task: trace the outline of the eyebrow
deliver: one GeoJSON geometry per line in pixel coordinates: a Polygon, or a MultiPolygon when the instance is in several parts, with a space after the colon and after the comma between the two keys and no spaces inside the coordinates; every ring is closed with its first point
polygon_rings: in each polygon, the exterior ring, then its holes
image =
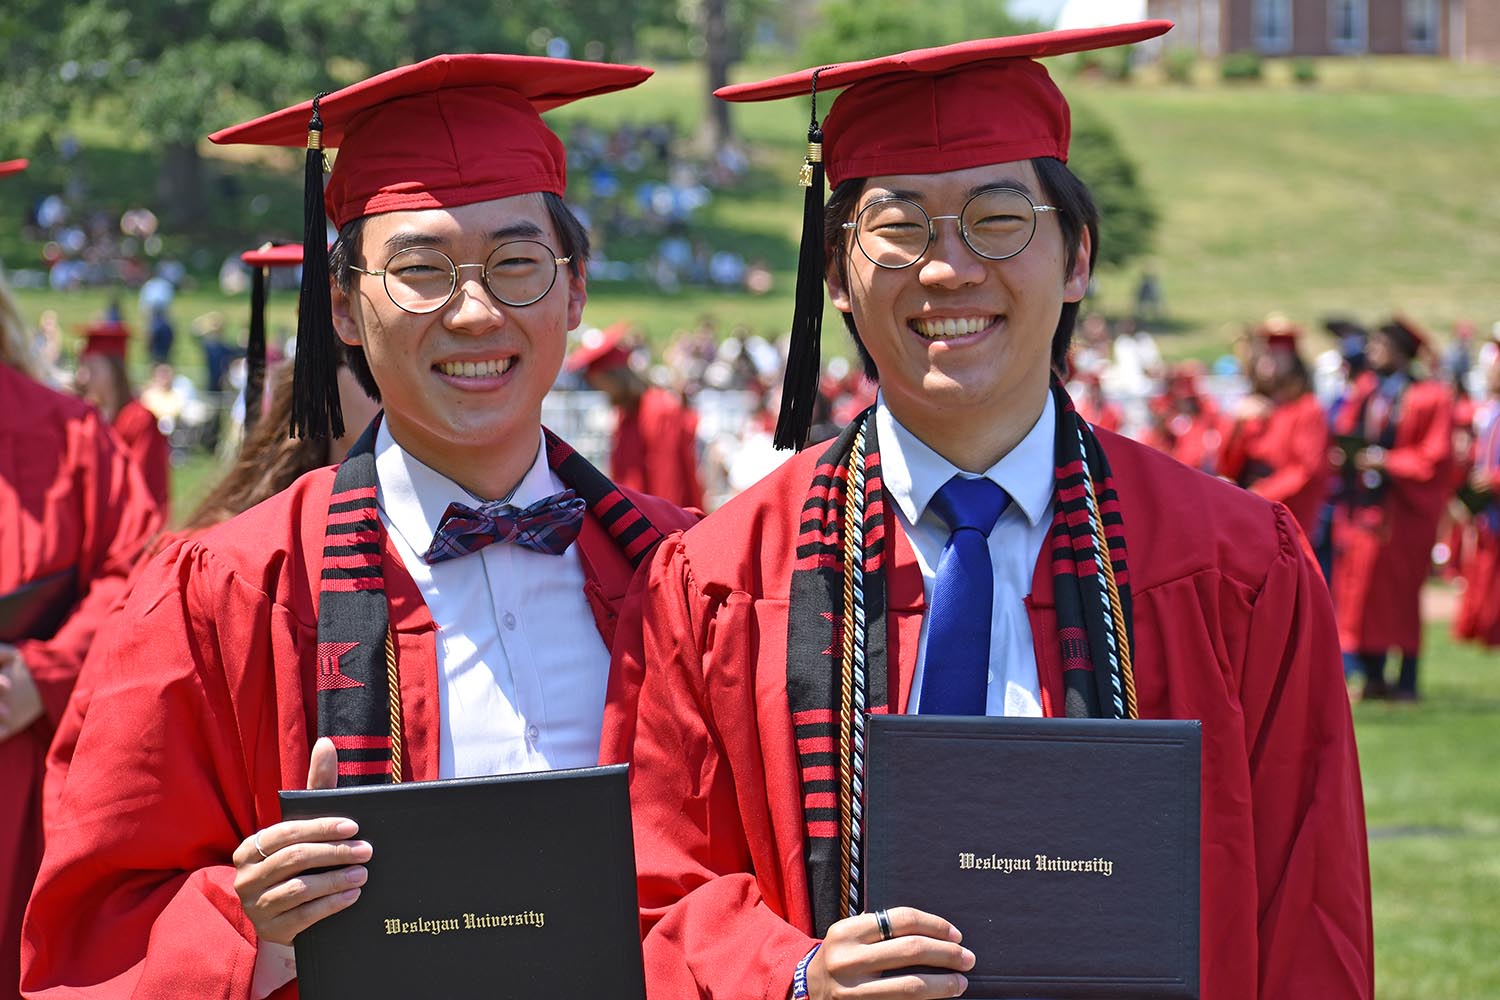
{"type": "MultiPolygon", "coordinates": [[[[994,181],[972,187],[966,192],[965,201],[980,194],[1000,189],[1011,189],[1018,190],[1029,198],[1036,197],[1029,186],[1022,180],[1016,177],[1005,177],[994,181]]],[[[899,198],[920,203],[925,200],[925,194],[911,189],[891,189],[871,201],[882,200],[888,198],[899,198]]]]}
{"type": "MultiPolygon", "coordinates": [[[[430,246],[441,247],[451,242],[449,239],[434,234],[417,231],[396,232],[384,241],[384,248],[392,253],[418,246],[430,246]]],[[[537,224],[527,221],[522,221],[494,230],[487,234],[487,238],[497,243],[512,239],[537,239],[546,235],[537,224]]]]}

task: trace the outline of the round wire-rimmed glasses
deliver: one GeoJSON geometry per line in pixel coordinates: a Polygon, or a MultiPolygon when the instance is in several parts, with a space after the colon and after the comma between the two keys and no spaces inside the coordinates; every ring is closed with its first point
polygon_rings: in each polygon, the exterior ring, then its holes
{"type": "Polygon", "coordinates": [[[450,257],[437,248],[421,246],[404,248],[392,255],[382,269],[365,269],[350,264],[350,269],[366,275],[382,277],[387,295],[396,306],[406,312],[418,315],[428,314],[444,308],[456,293],[459,270],[479,267],[485,287],[502,303],[512,307],[524,307],[539,301],[548,294],[555,283],[559,266],[569,264],[573,257],[558,257],[550,246],[535,240],[515,240],[498,245],[483,263],[455,264],[450,257]]]}
{"type": "Polygon", "coordinates": [[[1034,204],[1025,192],[1010,188],[995,188],[979,192],[971,197],[959,214],[931,216],[916,202],[900,197],[880,198],[864,206],[852,221],[843,223],[843,228],[854,232],[856,244],[867,259],[881,268],[899,269],[911,266],[925,256],[936,237],[935,222],[947,219],[955,220],[964,241],[976,255],[991,260],[1004,260],[1023,252],[1035,234],[1038,213],[1060,211],[1055,206],[1034,204]]]}

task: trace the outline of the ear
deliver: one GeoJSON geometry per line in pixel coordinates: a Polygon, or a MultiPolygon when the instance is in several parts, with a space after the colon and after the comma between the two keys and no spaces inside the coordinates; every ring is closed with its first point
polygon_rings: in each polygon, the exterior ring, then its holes
{"type": "Polygon", "coordinates": [[[330,301],[332,318],[335,330],[340,340],[347,345],[362,347],[363,342],[361,325],[355,316],[356,309],[352,300],[354,296],[340,288],[336,280],[330,277],[330,301]]]}
{"type": "Polygon", "coordinates": [[[828,301],[838,310],[845,313],[852,313],[852,298],[849,291],[846,275],[840,273],[840,268],[836,260],[831,260],[826,263],[825,276],[825,281],[828,293],[828,301]]]}
{"type": "Polygon", "coordinates": [[[568,303],[567,328],[570,332],[577,328],[581,322],[582,314],[587,301],[586,264],[582,264],[575,275],[572,268],[566,265],[561,265],[567,278],[568,303]]]}
{"type": "Polygon", "coordinates": [[[1092,248],[1092,238],[1088,226],[1083,226],[1081,230],[1073,266],[1065,277],[1064,290],[1064,302],[1081,302],[1087,293],[1090,275],[1090,260],[1092,248]]]}

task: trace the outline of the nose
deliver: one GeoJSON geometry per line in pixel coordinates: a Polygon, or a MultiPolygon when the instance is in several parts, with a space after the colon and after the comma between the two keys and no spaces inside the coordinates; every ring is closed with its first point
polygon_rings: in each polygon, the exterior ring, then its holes
{"type": "Polygon", "coordinates": [[[958,218],[954,216],[933,217],[934,236],[919,267],[919,278],[925,286],[955,288],[981,283],[986,277],[985,261],[969,247],[962,235],[958,218]],[[943,224],[951,221],[951,225],[943,224]]]}
{"type": "Polygon", "coordinates": [[[490,290],[483,279],[482,269],[466,272],[461,265],[458,282],[452,297],[445,308],[444,320],[447,327],[457,331],[483,332],[503,324],[506,318],[503,306],[490,290]]]}

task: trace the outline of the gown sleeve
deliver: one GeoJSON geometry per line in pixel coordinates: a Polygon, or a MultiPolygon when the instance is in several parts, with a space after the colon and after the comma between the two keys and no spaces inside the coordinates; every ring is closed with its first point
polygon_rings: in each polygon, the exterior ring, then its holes
{"type": "Polygon", "coordinates": [[[1358,761],[1331,600],[1289,512],[1276,505],[1278,551],[1251,610],[1240,676],[1240,702],[1244,715],[1258,895],[1259,996],[1303,996],[1371,997],[1373,993],[1373,946],[1367,841],[1358,761]]]}
{"type": "Polygon", "coordinates": [[[22,984],[28,998],[247,997],[256,953],[254,933],[234,890],[231,854],[245,836],[278,817],[279,740],[295,741],[295,733],[277,733],[275,664],[297,671],[297,651],[289,642],[297,627],[273,601],[194,543],[179,543],[160,554],[143,573],[109,635],[89,710],[61,796],[23,931],[22,984]]]}
{"type": "Polygon", "coordinates": [[[632,753],[631,789],[647,987],[652,997],[739,996],[779,1000],[787,995],[795,966],[816,941],[770,908],[752,866],[751,838],[773,839],[765,814],[751,804],[779,793],[795,795],[795,790],[749,787],[767,780],[760,774],[746,775],[743,801],[724,741],[755,742],[754,663],[726,661],[754,645],[735,638],[753,627],[746,594],[707,595],[695,592],[691,570],[677,536],[662,543],[646,575],[626,604],[617,636],[606,728],[606,752],[632,753]],[[729,640],[716,649],[716,639],[728,635],[729,640]],[[706,670],[705,659],[721,658],[706,670]]]}

